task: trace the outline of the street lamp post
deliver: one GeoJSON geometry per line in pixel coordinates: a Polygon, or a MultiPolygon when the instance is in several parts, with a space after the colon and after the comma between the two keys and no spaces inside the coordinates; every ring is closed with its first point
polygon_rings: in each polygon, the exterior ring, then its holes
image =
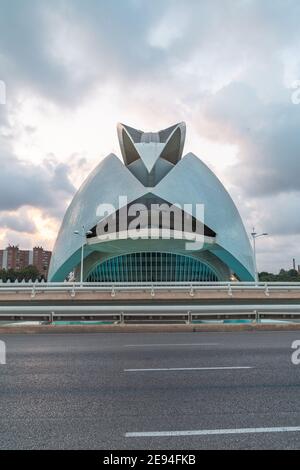
{"type": "Polygon", "coordinates": [[[83,281],[83,273],[84,255],[84,248],[86,240],[87,235],[89,235],[93,233],[90,231],[85,232],[85,227],[83,224],[81,232],[78,230],[74,231],[74,234],[82,237],[81,254],[80,273],[80,283],[82,287],[83,281]]]}
{"type": "Polygon", "coordinates": [[[258,278],[258,274],[256,256],[256,239],[263,236],[267,236],[269,234],[267,233],[263,233],[259,234],[256,232],[254,226],[251,234],[253,242],[254,263],[255,271],[255,282],[257,283],[259,279],[258,278]]]}

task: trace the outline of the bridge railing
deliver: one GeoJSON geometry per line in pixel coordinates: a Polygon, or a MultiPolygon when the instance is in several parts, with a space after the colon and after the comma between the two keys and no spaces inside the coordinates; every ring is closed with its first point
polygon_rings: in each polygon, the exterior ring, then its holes
{"type": "Polygon", "coordinates": [[[29,293],[30,297],[26,301],[18,300],[17,295],[11,298],[13,302],[5,294],[5,300],[0,301],[0,321],[21,321],[32,320],[49,322],[63,320],[69,320],[127,322],[162,322],[166,321],[179,322],[189,322],[201,320],[247,319],[259,322],[259,319],[300,320],[300,305],[292,297],[286,301],[281,302],[280,298],[273,302],[270,297],[265,305],[258,300],[237,303],[213,305],[213,300],[210,301],[210,305],[198,305],[192,301],[195,292],[207,290],[227,292],[228,296],[232,296],[234,292],[247,291],[263,292],[267,296],[276,291],[300,291],[300,283],[252,282],[189,282],[173,283],[167,282],[137,283],[46,283],[31,282],[27,283],[0,283],[0,293],[7,294],[29,293]],[[131,292],[136,291],[149,292],[153,298],[160,291],[181,291],[189,293],[191,302],[185,301],[184,305],[163,305],[155,304],[139,305],[137,301],[132,305],[117,305],[113,302],[108,302],[104,305],[78,305],[72,301],[76,294],[82,292],[109,292],[113,298],[119,292],[131,292]],[[70,305],[59,305],[59,301],[55,300],[55,305],[39,305],[29,300],[40,300],[37,294],[50,292],[57,293],[66,292],[70,294],[70,305]]]}
{"type": "Polygon", "coordinates": [[[204,290],[226,291],[230,294],[234,291],[246,290],[251,291],[251,290],[264,291],[267,295],[269,291],[284,290],[295,290],[300,292],[300,282],[236,282],[165,282],[123,283],[91,283],[67,282],[59,283],[53,282],[49,283],[43,282],[0,282],[0,293],[17,292],[30,292],[34,295],[39,292],[70,292],[74,294],[77,292],[103,292],[130,291],[150,291],[161,290],[176,290],[180,291],[189,290],[189,291],[204,290]]]}
{"type": "Polygon", "coordinates": [[[39,321],[52,323],[54,321],[106,321],[120,323],[139,323],[144,322],[159,323],[163,322],[190,323],[196,321],[210,320],[243,319],[259,322],[262,319],[300,321],[300,304],[287,304],[283,305],[269,304],[215,305],[192,305],[188,304],[182,305],[121,305],[109,304],[107,305],[75,305],[71,306],[63,305],[25,305],[19,306],[13,305],[5,306],[0,304],[0,321],[39,321]]]}

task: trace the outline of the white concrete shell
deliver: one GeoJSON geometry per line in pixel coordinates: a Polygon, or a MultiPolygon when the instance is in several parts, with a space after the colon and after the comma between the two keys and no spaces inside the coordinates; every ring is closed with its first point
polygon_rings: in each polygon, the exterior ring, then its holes
{"type": "Polygon", "coordinates": [[[210,169],[197,157],[194,154],[190,153],[184,157],[158,185],[154,188],[153,193],[162,198],[182,204],[188,201],[203,204],[205,209],[203,222],[216,233],[216,238],[215,243],[209,250],[217,256],[244,280],[252,280],[254,276],[254,266],[252,249],[242,221],[238,211],[232,199],[222,184],[210,169]]]}
{"type": "MultiPolygon", "coordinates": [[[[49,281],[63,281],[72,270],[78,269],[82,239],[74,235],[74,231],[84,227],[86,231],[94,229],[101,219],[97,210],[99,204],[109,203],[119,210],[119,195],[126,196],[129,203],[147,196],[164,200],[171,204],[204,204],[204,219],[200,221],[215,235],[206,237],[203,247],[196,252],[186,253],[213,267],[220,280],[228,280],[232,271],[241,280],[254,280],[253,254],[249,240],[236,206],[222,184],[212,172],[198,157],[190,153],[181,159],[185,136],[185,124],[181,123],[157,133],[147,133],[119,124],[118,133],[124,164],[112,153],[102,161],[90,175],[75,195],[66,213],[55,244],[49,272],[49,281]]],[[[104,242],[94,237],[87,239],[87,246],[85,250],[85,279],[94,267],[105,260],[121,254],[146,251],[159,251],[185,254],[185,245],[177,240],[118,240],[114,233],[111,238],[104,242]]]]}
{"type": "Polygon", "coordinates": [[[108,202],[117,207],[119,203],[119,195],[127,195],[129,202],[140,197],[145,193],[145,189],[142,185],[126,168],[115,154],[110,154],[100,163],[88,177],[75,195],[65,215],[54,247],[49,270],[49,281],[60,281],[65,279],[66,277],[80,261],[80,251],[82,243],[81,237],[73,235],[75,230],[81,230],[83,225],[87,231],[93,227],[98,223],[97,209],[99,204],[108,202]]]}

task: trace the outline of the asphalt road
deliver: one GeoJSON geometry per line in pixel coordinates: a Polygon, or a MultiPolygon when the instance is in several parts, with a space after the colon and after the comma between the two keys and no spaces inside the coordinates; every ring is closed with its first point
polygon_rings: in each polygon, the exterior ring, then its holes
{"type": "Polygon", "coordinates": [[[174,449],[178,450],[199,449],[267,449],[274,448],[291,449],[300,448],[300,367],[291,363],[292,342],[300,338],[300,332],[181,333],[127,333],[16,335],[2,335],[0,339],[7,343],[7,365],[0,365],[0,449],[174,449]]]}

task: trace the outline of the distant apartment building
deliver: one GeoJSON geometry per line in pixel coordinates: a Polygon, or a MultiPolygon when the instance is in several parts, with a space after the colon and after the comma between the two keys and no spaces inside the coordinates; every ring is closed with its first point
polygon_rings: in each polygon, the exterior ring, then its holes
{"type": "Polygon", "coordinates": [[[51,258],[51,251],[44,250],[42,247],[34,247],[31,253],[32,255],[32,261],[30,264],[34,265],[38,270],[41,274],[47,277],[49,267],[51,258]]]}
{"type": "Polygon", "coordinates": [[[20,250],[18,246],[9,245],[6,249],[0,251],[0,268],[8,270],[8,269],[12,269],[18,271],[23,269],[30,265],[35,266],[38,270],[40,274],[47,278],[51,257],[51,251],[44,250],[42,247],[34,247],[33,250],[20,250]]]}
{"type": "Polygon", "coordinates": [[[20,250],[18,246],[13,246],[9,245],[4,251],[3,249],[2,263],[2,267],[6,269],[9,269],[20,270],[24,268],[29,265],[30,251],[28,250],[20,250]]]}

